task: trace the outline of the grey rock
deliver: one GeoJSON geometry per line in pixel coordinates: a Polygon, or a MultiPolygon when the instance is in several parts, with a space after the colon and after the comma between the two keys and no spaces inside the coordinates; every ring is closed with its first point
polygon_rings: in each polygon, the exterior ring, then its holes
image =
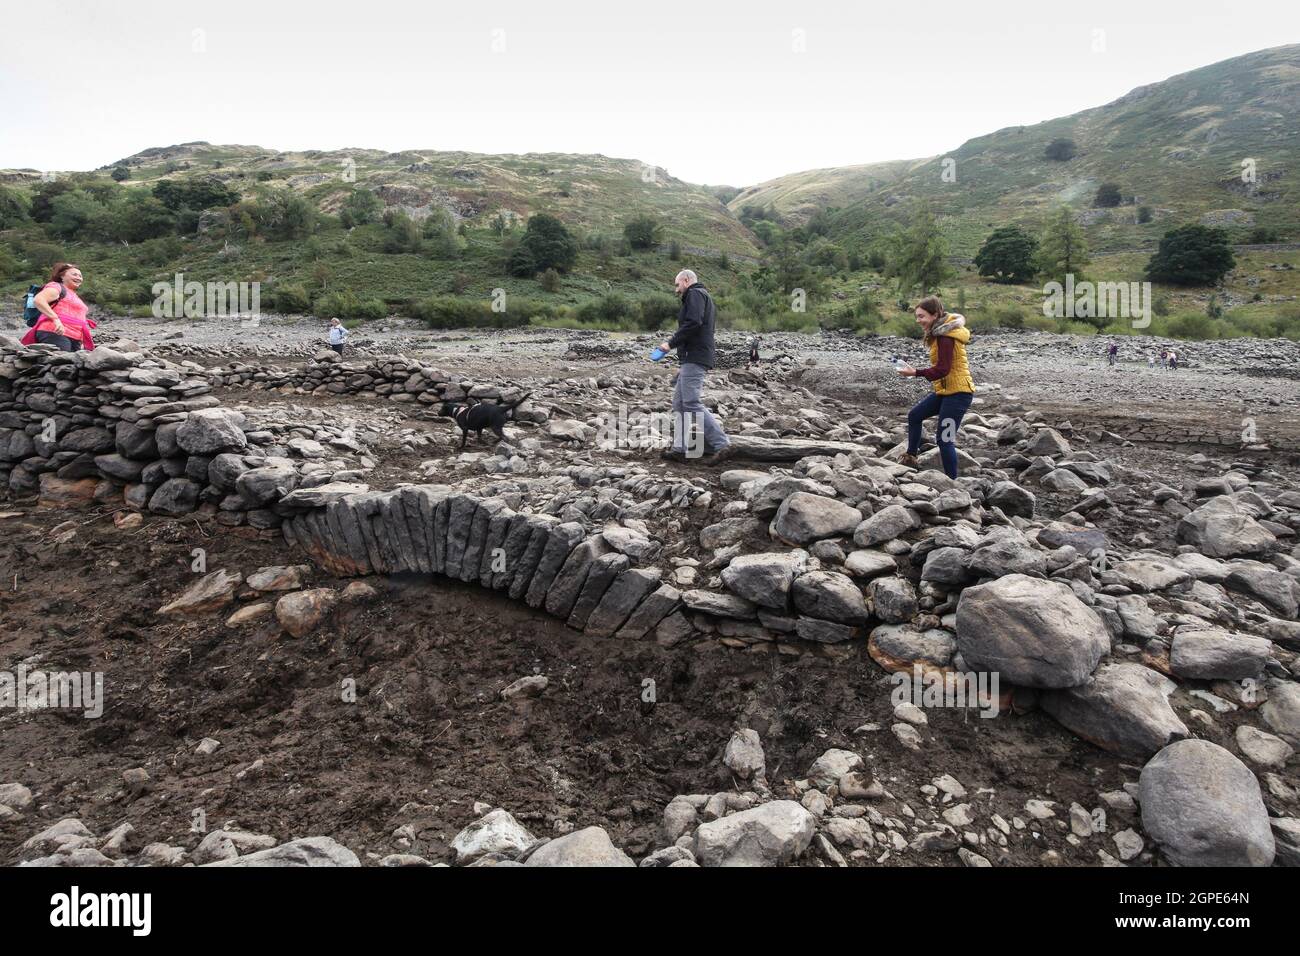
{"type": "Polygon", "coordinates": [[[1065,584],[1015,574],[964,590],[957,608],[956,625],[958,648],[968,668],[977,671],[998,671],[1004,681],[1023,687],[1060,688],[1081,685],[1110,647],[1110,636],[1101,621],[1065,584]]]}
{"type": "Polygon", "coordinates": [[[800,804],[790,800],[778,800],[702,824],[695,833],[695,856],[702,866],[775,866],[792,862],[808,849],[815,831],[815,818],[800,804]]]}
{"type": "Polygon", "coordinates": [[[548,842],[529,856],[524,865],[530,867],[631,867],[636,865],[625,853],[614,846],[607,833],[603,828],[592,826],[562,836],[548,842]]]}
{"type": "Polygon", "coordinates": [[[868,616],[867,606],[861,591],[849,576],[835,572],[815,571],[801,575],[795,579],[791,591],[795,608],[802,614],[843,624],[858,625],[865,623],[868,616]]]}
{"type": "Polygon", "coordinates": [[[1237,680],[1260,677],[1271,653],[1272,645],[1269,640],[1248,635],[1235,634],[1219,628],[1194,629],[1180,628],[1174,634],[1170,649],[1170,668],[1174,675],[1186,679],[1216,679],[1237,680]]]}
{"type": "Polygon", "coordinates": [[[796,546],[808,544],[821,539],[850,534],[862,521],[862,513],[857,509],[837,500],[804,492],[794,492],[782,502],[772,525],[773,534],[781,540],[796,546]]]}
{"type": "Polygon", "coordinates": [[[1271,866],[1275,853],[1275,842],[1257,779],[1244,764],[1225,749],[1206,740],[1182,740],[1163,749],[1144,766],[1139,779],[1139,799],[1143,829],[1155,841],[1170,862],[1178,866],[1271,866]]]}
{"type": "Polygon", "coordinates": [[[1167,698],[1174,688],[1173,682],[1151,669],[1136,663],[1102,664],[1084,683],[1077,687],[1046,691],[1039,697],[1042,708],[1065,727],[1084,739],[1109,752],[1133,759],[1144,760],[1172,742],[1189,736],[1189,731],[1170,706],[1167,698]]]}

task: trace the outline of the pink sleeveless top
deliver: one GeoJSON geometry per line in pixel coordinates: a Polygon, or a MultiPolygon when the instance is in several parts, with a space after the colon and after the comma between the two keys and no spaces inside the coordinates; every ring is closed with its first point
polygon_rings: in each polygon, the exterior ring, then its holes
{"type": "MultiPolygon", "coordinates": [[[[65,294],[62,299],[53,305],[53,310],[65,323],[70,319],[76,322],[84,322],[88,313],[88,307],[75,292],[65,287],[65,294]]],[[[43,290],[54,289],[57,295],[59,283],[51,282],[46,284],[43,290]]]]}

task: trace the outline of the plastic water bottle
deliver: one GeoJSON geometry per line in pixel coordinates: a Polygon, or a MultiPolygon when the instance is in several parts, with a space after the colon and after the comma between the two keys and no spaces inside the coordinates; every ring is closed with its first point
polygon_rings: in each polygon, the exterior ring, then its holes
{"type": "Polygon", "coordinates": [[[899,357],[895,355],[892,359],[892,363],[896,371],[900,371],[907,367],[907,363],[899,357]]]}

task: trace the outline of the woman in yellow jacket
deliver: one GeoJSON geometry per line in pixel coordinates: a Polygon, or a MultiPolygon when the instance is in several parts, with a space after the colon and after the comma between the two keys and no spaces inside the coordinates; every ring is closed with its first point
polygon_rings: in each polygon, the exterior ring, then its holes
{"type": "Polygon", "coordinates": [[[930,351],[931,367],[919,370],[905,365],[898,370],[900,375],[924,377],[932,382],[933,392],[910,410],[908,417],[908,447],[901,463],[915,467],[920,446],[923,421],[938,415],[936,438],[944,471],[950,478],[956,478],[958,471],[956,439],[961,420],[970,407],[974,396],[974,386],[966,356],[966,347],[971,337],[963,316],[953,313],[946,313],[940,300],[933,295],[922,300],[915,309],[916,320],[924,331],[923,342],[930,351]]]}

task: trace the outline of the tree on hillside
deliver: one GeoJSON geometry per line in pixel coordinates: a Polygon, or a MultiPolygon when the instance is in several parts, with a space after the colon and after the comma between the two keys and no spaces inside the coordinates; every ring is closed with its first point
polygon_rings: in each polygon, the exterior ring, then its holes
{"type": "Polygon", "coordinates": [[[405,211],[398,209],[385,211],[383,219],[385,225],[383,251],[388,254],[417,253],[422,250],[423,240],[420,227],[405,211]]]}
{"type": "Polygon", "coordinates": [[[1046,158],[1057,161],[1067,161],[1077,155],[1077,148],[1073,140],[1061,137],[1053,140],[1046,148],[1044,154],[1046,158]]]}
{"type": "Polygon", "coordinates": [[[50,181],[43,182],[35,188],[30,207],[30,214],[33,221],[40,223],[49,223],[54,213],[53,203],[58,196],[71,192],[75,185],[66,179],[55,179],[50,181]]]}
{"type": "Polygon", "coordinates": [[[1188,225],[1166,232],[1157,250],[1148,263],[1146,273],[1148,279],[1180,286],[1213,285],[1219,282],[1236,264],[1225,230],[1198,225],[1188,225]]]}
{"type": "Polygon", "coordinates": [[[304,197],[286,190],[282,190],[275,193],[267,203],[268,211],[266,226],[271,235],[279,239],[301,239],[316,232],[320,224],[320,215],[315,205],[304,197]]]}
{"type": "Polygon", "coordinates": [[[933,292],[952,273],[946,262],[947,244],[929,207],[922,204],[917,210],[909,227],[890,241],[885,270],[886,277],[896,279],[899,294],[908,294],[914,290],[933,292]]]}
{"type": "Polygon", "coordinates": [[[561,273],[567,272],[577,260],[578,245],[561,221],[552,216],[539,213],[528,220],[525,232],[511,256],[508,265],[508,271],[514,276],[532,276],[551,267],[561,273]]]}
{"type": "Polygon", "coordinates": [[[208,177],[201,177],[188,180],[163,180],[154,186],[152,192],[169,210],[176,211],[185,208],[196,210],[228,207],[239,200],[239,196],[221,181],[208,177]]]}
{"type": "Polygon", "coordinates": [[[1083,269],[1090,261],[1085,237],[1081,228],[1075,220],[1072,210],[1067,206],[1061,206],[1049,219],[1039,239],[1036,261],[1039,274],[1047,280],[1064,283],[1067,274],[1073,274],[1076,282],[1083,280],[1083,269]]]}
{"type": "Polygon", "coordinates": [[[1003,283],[1021,283],[1030,281],[1036,272],[1035,259],[1037,244],[1034,238],[1015,225],[995,229],[985,241],[975,257],[974,262],[981,276],[1003,283]]]}
{"type": "Polygon", "coordinates": [[[117,182],[123,182],[130,178],[130,169],[122,164],[113,168],[110,175],[113,180],[117,182]]]}
{"type": "Polygon", "coordinates": [[[7,229],[27,220],[29,216],[30,201],[25,193],[16,189],[0,186],[0,229],[7,229]]]}
{"type": "Polygon", "coordinates": [[[354,187],[345,200],[339,214],[340,221],[345,229],[377,221],[383,213],[384,203],[374,191],[360,187],[354,187]]]}
{"type": "Polygon", "coordinates": [[[1100,185],[1095,195],[1093,205],[1097,208],[1114,208],[1119,206],[1123,200],[1119,185],[1108,182],[1100,185]]]}
{"type": "Polygon", "coordinates": [[[642,250],[655,248],[659,244],[661,235],[661,227],[659,222],[653,215],[643,214],[632,219],[625,224],[623,231],[624,237],[632,248],[642,250]]]}
{"type": "Polygon", "coordinates": [[[450,211],[442,207],[434,207],[424,221],[422,227],[422,235],[427,242],[425,252],[437,258],[453,258],[460,253],[460,242],[455,220],[450,211]]]}

